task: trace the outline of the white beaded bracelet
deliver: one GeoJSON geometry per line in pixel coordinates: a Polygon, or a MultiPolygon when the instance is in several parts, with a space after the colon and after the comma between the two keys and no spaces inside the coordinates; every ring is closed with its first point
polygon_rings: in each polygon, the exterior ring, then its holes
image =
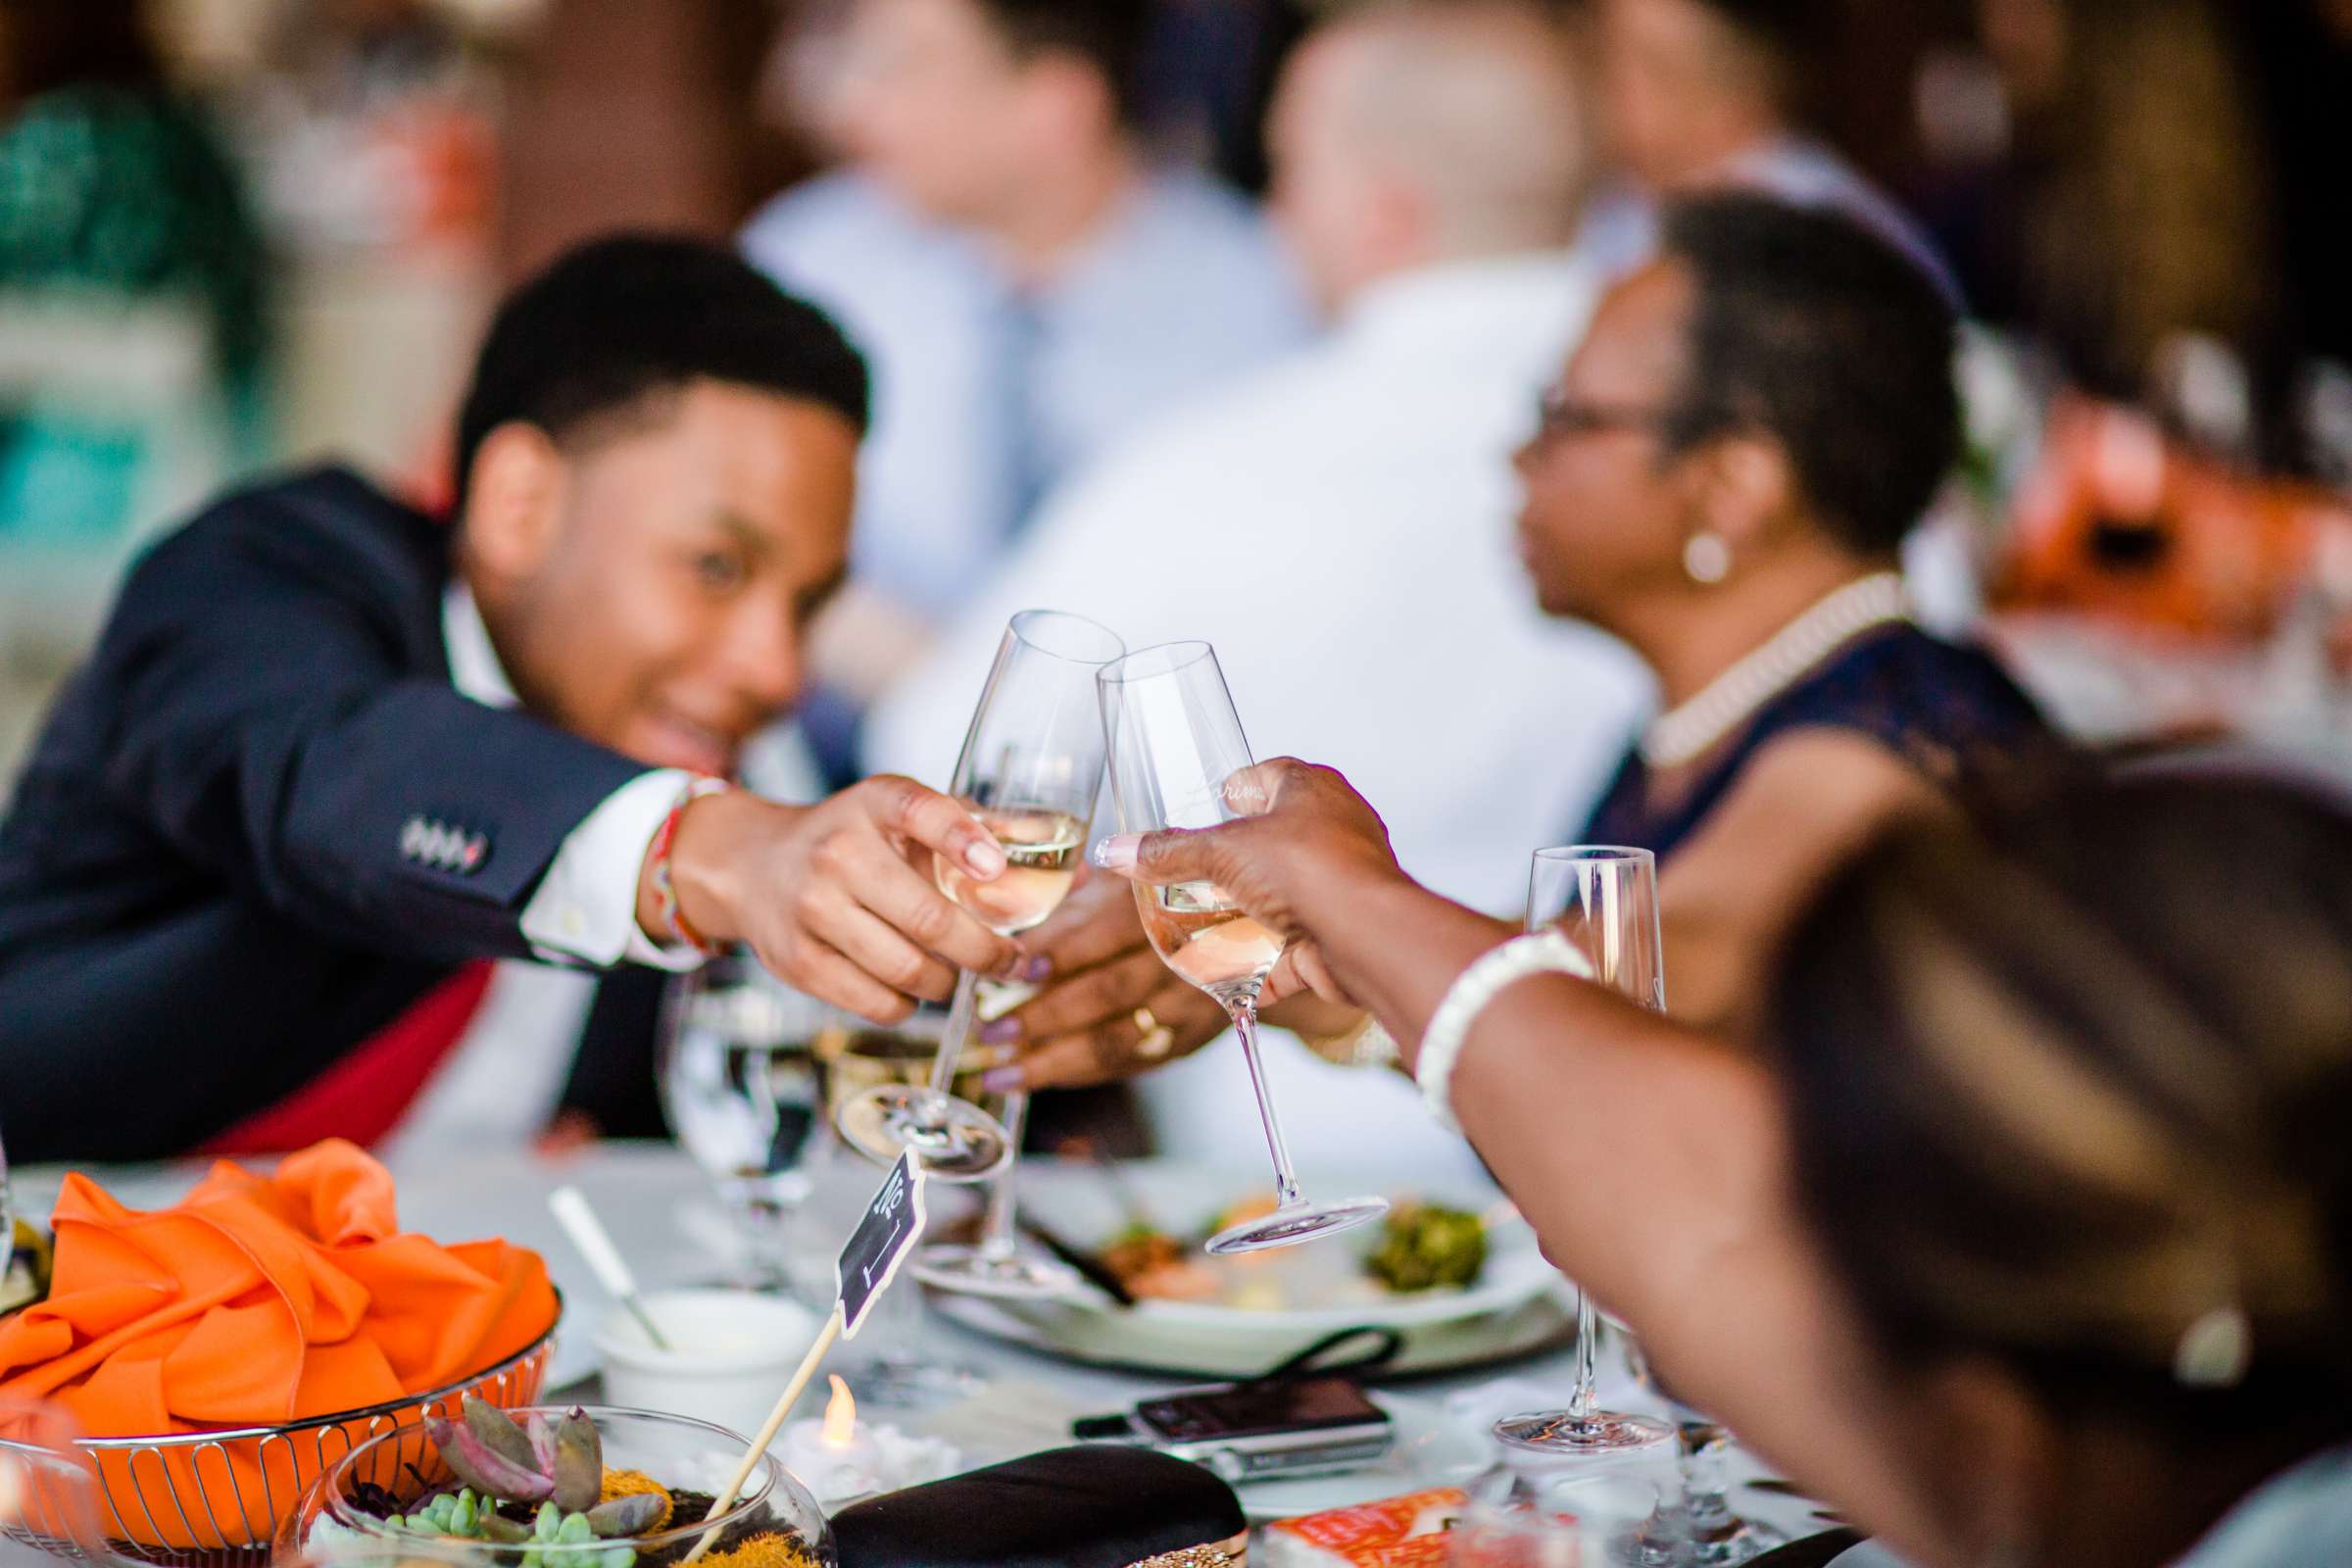
{"type": "Polygon", "coordinates": [[[1424,1030],[1414,1075],[1433,1117],[1451,1131],[1461,1131],[1450,1104],[1450,1081],[1468,1032],[1481,1012],[1509,985],[1541,973],[1563,973],[1589,981],[1594,974],[1584,955],[1557,929],[1548,930],[1508,940],[1472,962],[1453,982],[1424,1030]]]}

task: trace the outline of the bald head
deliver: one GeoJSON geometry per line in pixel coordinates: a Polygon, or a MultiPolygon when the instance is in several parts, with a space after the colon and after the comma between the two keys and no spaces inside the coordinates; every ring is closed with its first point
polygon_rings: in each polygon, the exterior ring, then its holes
{"type": "Polygon", "coordinates": [[[1505,0],[1400,0],[1352,11],[1311,35],[1286,70],[1270,123],[1277,214],[1325,304],[1335,308],[1380,277],[1433,263],[1555,248],[1569,239],[1587,172],[1587,129],[1568,38],[1535,5],[1505,0]]]}

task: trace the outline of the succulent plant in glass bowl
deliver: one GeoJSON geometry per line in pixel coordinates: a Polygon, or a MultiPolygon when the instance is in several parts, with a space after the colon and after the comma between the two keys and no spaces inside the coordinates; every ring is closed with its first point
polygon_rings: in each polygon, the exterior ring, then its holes
{"type": "Polygon", "coordinates": [[[750,1444],[717,1426],[682,1417],[617,1408],[529,1408],[509,1412],[469,1399],[457,1419],[435,1418],[364,1443],[326,1472],[279,1533],[279,1550],[330,1568],[336,1561],[380,1562],[388,1555],[471,1568],[673,1568],[714,1528],[718,1537],[699,1562],[714,1568],[838,1568],[831,1533],[817,1501],[770,1456],[762,1455],[736,1502],[713,1518],[709,1511],[750,1444]]]}

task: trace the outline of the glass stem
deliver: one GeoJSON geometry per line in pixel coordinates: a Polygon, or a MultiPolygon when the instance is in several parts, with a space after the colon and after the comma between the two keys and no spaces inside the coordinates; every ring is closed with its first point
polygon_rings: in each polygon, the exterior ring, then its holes
{"type": "Polygon", "coordinates": [[[962,1054],[976,1019],[978,1001],[978,975],[964,970],[959,976],[949,1017],[945,1025],[938,1054],[933,1063],[929,1084],[931,1093],[944,1097],[950,1093],[962,1054]]]}
{"type": "Polygon", "coordinates": [[[1270,1092],[1260,1054],[1253,995],[1227,1004],[1227,1010],[1243,1047],[1275,1172],[1278,1203],[1283,1209],[1298,1205],[1302,1200],[1270,1092]]]}
{"type": "Polygon", "coordinates": [[[1568,1412],[1572,1422],[1583,1423],[1592,1419],[1596,1403],[1597,1312],[1589,1295],[1580,1285],[1577,1291],[1577,1367],[1568,1412]]]}
{"type": "Polygon", "coordinates": [[[1030,1097],[1024,1091],[1013,1091],[1005,1096],[1000,1119],[1005,1129],[1011,1152],[1001,1174],[991,1184],[979,1252],[982,1257],[993,1261],[1012,1258],[1017,1249],[1014,1225],[1016,1197],[1014,1184],[1030,1097]]]}

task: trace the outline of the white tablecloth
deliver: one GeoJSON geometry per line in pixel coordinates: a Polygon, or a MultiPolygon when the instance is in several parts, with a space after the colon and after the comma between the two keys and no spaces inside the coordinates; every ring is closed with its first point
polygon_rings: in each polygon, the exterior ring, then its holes
{"type": "MultiPolygon", "coordinates": [[[[728,1266],[710,1244],[723,1222],[702,1175],[679,1152],[665,1146],[605,1145],[560,1159],[512,1151],[407,1152],[393,1160],[404,1228],[451,1242],[494,1235],[541,1251],[567,1304],[550,1386],[557,1389],[596,1370],[595,1332],[612,1306],[547,1210],[546,1194],[564,1183],[580,1187],[596,1207],[647,1289],[715,1280],[728,1266]]],[[[972,1404],[907,1423],[956,1440],[976,1465],[1065,1443],[1069,1414],[1120,1409],[1174,1385],[1170,1382],[1071,1364],[980,1336],[926,1310],[887,1325],[879,1320],[836,1356],[851,1357],[876,1348],[886,1328],[907,1336],[926,1356],[973,1369],[991,1381],[972,1404]]],[[[879,1178],[879,1170],[836,1150],[813,1166],[817,1190],[798,1223],[810,1267],[837,1246],[879,1178]]],[[[200,1173],[194,1166],[96,1168],[88,1172],[121,1200],[139,1208],[174,1201],[200,1173]]],[[[1437,1406],[1446,1396],[1499,1375],[1538,1380],[1566,1394],[1573,1360],[1565,1351],[1504,1369],[1414,1381],[1397,1396],[1437,1406]]],[[[1741,1489],[1735,1497],[1740,1509],[1799,1537],[1826,1528],[1801,1500],[1741,1489]]],[[[14,1195],[19,1213],[46,1215],[64,1173],[53,1167],[19,1170],[14,1195]]],[[[1100,1180],[1090,1169],[1040,1159],[1023,1167],[1024,1187],[1100,1180]]],[[[1309,1189],[1327,1176],[1339,1191],[1350,1173],[1308,1171],[1309,1189]]],[[[1396,1489],[1374,1475],[1359,1501],[1396,1489]]],[[[936,1184],[935,1214],[956,1200],[936,1184]]],[[[1612,1378],[1603,1396],[1623,1393],[1623,1382],[1612,1378]]],[[[1735,1473],[1761,1473],[1743,1458],[1735,1473]]]]}

